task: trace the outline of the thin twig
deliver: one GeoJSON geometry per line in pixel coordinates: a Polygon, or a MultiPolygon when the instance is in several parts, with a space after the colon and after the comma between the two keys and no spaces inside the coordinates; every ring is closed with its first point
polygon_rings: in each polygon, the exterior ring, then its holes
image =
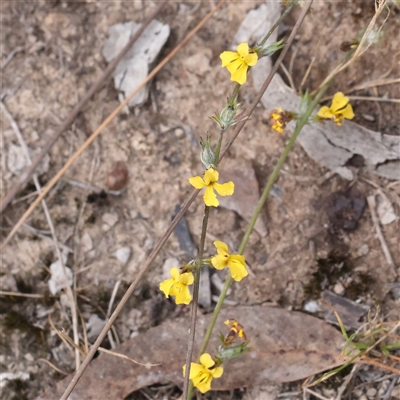
{"type": "MultiPolygon", "coordinates": [[[[50,231],[46,232],[48,231],[41,232],[41,230],[39,230],[25,223],[21,226],[27,230],[34,233],[37,236],[44,239],[49,240],[53,240],[47,235],[52,232],[50,231]]],[[[69,253],[74,253],[74,251],[68,246],[58,241],[57,243],[59,247],[60,248],[69,253]]]]}
{"type": "Polygon", "coordinates": [[[46,363],[47,364],[56,371],[61,374],[67,376],[70,374],[64,371],[63,371],[57,367],[49,361],[43,358],[40,358],[35,361],[41,361],[46,363]]]}
{"type": "Polygon", "coordinates": [[[37,294],[33,294],[16,292],[4,291],[0,290],[0,296],[14,296],[18,297],[37,298],[43,298],[44,296],[45,295],[37,294]]]}
{"type": "Polygon", "coordinates": [[[287,78],[289,82],[290,86],[295,93],[297,93],[295,85],[291,75],[283,63],[282,62],[280,66],[287,78]]]}
{"type": "Polygon", "coordinates": [[[307,387],[306,386],[303,390],[322,400],[330,400],[324,396],[323,396],[317,392],[316,392],[312,390],[307,387]]]}
{"type": "Polygon", "coordinates": [[[373,223],[379,240],[384,254],[387,262],[393,275],[397,278],[397,274],[394,262],[387,245],[381,230],[378,217],[376,213],[376,200],[374,195],[367,197],[367,200],[373,223]]]}
{"type": "Polygon", "coordinates": [[[316,61],[316,57],[314,56],[313,56],[309,65],[303,77],[299,87],[299,92],[300,92],[308,77],[310,73],[314,63],[316,61]]]}
{"type": "Polygon", "coordinates": [[[336,398],[334,399],[337,400],[341,400],[343,394],[350,382],[356,372],[358,371],[359,367],[358,365],[353,365],[353,367],[351,371],[346,377],[341,385],[338,389],[336,398]]]}
{"type": "Polygon", "coordinates": [[[138,365],[141,365],[147,367],[151,367],[160,365],[162,363],[153,363],[155,364],[147,363],[141,363],[125,355],[100,347],[97,349],[101,352],[103,352],[120,358],[128,360],[138,365]]]}
{"type": "Polygon", "coordinates": [[[349,96],[350,100],[361,100],[370,101],[385,102],[396,103],[400,103],[400,99],[394,99],[382,97],[377,97],[359,96],[349,96]]]}
{"type": "Polygon", "coordinates": [[[56,142],[63,132],[69,128],[79,113],[96,92],[103,86],[105,80],[109,78],[122,58],[123,58],[153,19],[166,4],[167,4],[168,0],[166,0],[159,5],[143,23],[139,30],[135,33],[121,52],[107,67],[103,73],[96,82],[92,85],[88,91],[57,129],[51,137],[46,142],[42,150],[27,170],[20,176],[18,181],[14,185],[0,203],[0,215],[19,191],[26,185],[29,180],[44,156],[46,155],[56,142]]]}
{"type": "MultiPolygon", "coordinates": [[[[43,198],[41,202],[45,215],[46,219],[50,229],[51,233],[57,256],[62,267],[64,278],[63,287],[65,283],[65,288],[69,299],[72,318],[74,341],[75,343],[79,343],[77,314],[76,309],[76,303],[70,286],[68,282],[67,272],[60,249],[58,245],[58,241],[55,230],[46,202],[43,198]]],[[[12,127],[16,135],[20,145],[24,153],[25,158],[28,165],[32,163],[30,156],[29,151],[22,134],[16,122],[2,101],[0,105],[3,112],[9,120],[12,127]]],[[[33,181],[39,194],[41,191],[41,187],[36,172],[33,175],[33,181]]],[[[79,368],[80,361],[79,352],[75,352],[76,369],[79,368]]]]}
{"type": "Polygon", "coordinates": [[[355,86],[348,90],[344,92],[347,94],[352,93],[352,92],[379,86],[390,85],[396,83],[400,83],[400,78],[394,78],[392,79],[378,79],[373,81],[365,82],[355,86]]]}
{"type": "MultiPolygon", "coordinates": [[[[114,286],[112,294],[110,300],[106,316],[106,320],[108,319],[111,313],[114,301],[119,287],[121,283],[121,280],[117,280],[114,286]]],[[[111,331],[108,331],[108,338],[110,342],[112,348],[116,348],[116,344],[112,336],[111,331]]]]}
{"type": "Polygon", "coordinates": [[[3,70],[8,64],[12,59],[16,53],[20,52],[25,50],[25,46],[17,46],[17,47],[13,49],[2,63],[0,66],[0,70],[3,70]]]}

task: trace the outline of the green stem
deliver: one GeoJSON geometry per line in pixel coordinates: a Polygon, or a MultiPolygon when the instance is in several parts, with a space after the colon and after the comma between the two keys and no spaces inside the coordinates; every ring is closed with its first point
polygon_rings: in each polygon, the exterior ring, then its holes
{"type": "MultiPolygon", "coordinates": [[[[273,171],[270,176],[254,213],[248,225],[238,250],[238,254],[243,254],[256,222],[266,201],[270,191],[279,174],[282,167],[298,136],[302,129],[307,123],[312,112],[330,85],[331,81],[328,81],[320,90],[305,112],[298,121],[294,131],[290,139],[280,157],[273,171]]],[[[205,352],[214,327],[226,296],[227,292],[232,281],[231,273],[229,274],[226,279],[225,283],[213,313],[212,318],[206,332],[201,348],[200,355],[205,352]]]]}
{"type": "Polygon", "coordinates": [[[274,31],[288,14],[292,8],[293,7],[293,3],[291,3],[285,10],[280,17],[271,28],[264,38],[262,40],[258,46],[263,46],[272,34],[274,31]]]}
{"type": "Polygon", "coordinates": [[[193,298],[191,310],[191,320],[186,361],[186,366],[183,393],[182,399],[191,399],[191,391],[189,387],[189,382],[190,370],[194,344],[196,327],[197,318],[198,298],[199,292],[200,274],[201,270],[204,251],[207,227],[209,217],[210,207],[205,206],[203,219],[201,236],[198,259],[199,261],[195,271],[194,282],[193,294],[193,298]]]}
{"type": "MultiPolygon", "coordinates": [[[[223,138],[223,136],[228,127],[225,127],[220,130],[220,134],[215,148],[214,155],[214,166],[218,166],[221,147],[223,138]]],[[[241,86],[240,84],[236,84],[236,85],[233,92],[229,97],[228,102],[237,97],[241,86]]]]}

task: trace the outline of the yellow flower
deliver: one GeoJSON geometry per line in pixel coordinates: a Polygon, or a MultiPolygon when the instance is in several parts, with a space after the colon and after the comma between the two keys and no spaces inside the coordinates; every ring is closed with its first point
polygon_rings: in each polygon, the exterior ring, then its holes
{"type": "Polygon", "coordinates": [[[330,107],[326,106],[321,107],[317,115],[321,118],[328,119],[332,119],[334,123],[341,127],[341,122],[344,118],[352,120],[355,117],[351,104],[349,102],[349,98],[345,96],[342,92],[337,92],[334,96],[330,107]]]}
{"type": "Polygon", "coordinates": [[[270,118],[274,120],[274,124],[272,126],[273,129],[280,133],[283,133],[283,130],[285,126],[285,124],[282,120],[282,116],[281,113],[283,112],[282,108],[277,108],[271,113],[270,118]]]}
{"type": "MultiPolygon", "coordinates": [[[[193,382],[194,386],[202,393],[205,393],[211,389],[211,382],[213,378],[218,378],[222,376],[223,372],[223,368],[219,366],[216,366],[216,363],[208,353],[205,353],[200,356],[200,364],[196,363],[191,363],[190,373],[189,377],[193,382]]],[[[185,374],[186,364],[183,368],[183,377],[185,374]]]]}
{"type": "Polygon", "coordinates": [[[218,255],[211,258],[211,262],[214,267],[219,270],[228,267],[231,273],[232,277],[235,281],[240,281],[249,274],[246,268],[245,259],[244,255],[235,254],[237,255],[230,255],[228,252],[228,247],[226,243],[219,241],[215,241],[214,244],[217,249],[218,255]]]}
{"type": "Polygon", "coordinates": [[[229,319],[224,322],[224,324],[230,327],[229,330],[228,334],[225,336],[223,341],[225,345],[230,345],[237,338],[235,337],[242,338],[245,342],[247,339],[244,331],[244,327],[234,319],[229,319]]]}
{"type": "Polygon", "coordinates": [[[178,267],[173,267],[170,271],[172,278],[166,280],[160,283],[159,288],[165,295],[168,298],[170,295],[175,297],[176,304],[189,304],[192,299],[188,286],[194,283],[194,278],[192,272],[188,272],[180,274],[178,267]]]}
{"type": "Polygon", "coordinates": [[[231,181],[227,183],[221,184],[217,183],[219,177],[219,173],[215,170],[213,168],[209,168],[204,174],[204,181],[200,176],[196,176],[189,179],[190,184],[197,189],[201,189],[207,187],[203,198],[206,206],[212,206],[216,207],[220,204],[214,192],[214,188],[219,195],[224,196],[231,196],[234,191],[234,183],[231,181]]]}
{"type": "Polygon", "coordinates": [[[295,116],[292,112],[283,111],[282,108],[275,108],[270,115],[270,118],[273,120],[274,124],[273,122],[272,128],[276,131],[280,133],[282,133],[286,126],[286,124],[296,117],[295,116]]]}
{"type": "Polygon", "coordinates": [[[241,86],[246,82],[247,78],[247,71],[250,66],[255,66],[258,60],[258,56],[256,52],[252,51],[247,43],[241,43],[237,48],[237,52],[225,51],[219,55],[222,62],[222,67],[226,67],[231,74],[231,81],[238,82],[241,86]]]}

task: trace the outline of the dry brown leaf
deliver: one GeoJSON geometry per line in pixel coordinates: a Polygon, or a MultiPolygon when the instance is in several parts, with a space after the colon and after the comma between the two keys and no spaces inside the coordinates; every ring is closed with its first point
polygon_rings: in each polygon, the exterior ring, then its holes
{"type": "MultiPolygon", "coordinates": [[[[298,312],[290,312],[282,309],[258,306],[240,306],[223,309],[215,330],[214,340],[210,343],[208,352],[212,353],[218,344],[217,336],[221,332],[226,333],[226,327],[222,322],[229,318],[234,318],[244,326],[251,350],[240,358],[231,360],[224,365],[225,370],[221,379],[215,379],[211,387],[216,390],[225,390],[256,385],[266,381],[285,382],[299,380],[342,364],[339,357],[343,343],[343,338],[339,331],[317,318],[298,312]]],[[[104,353],[92,362],[79,382],[70,398],[75,399],[97,400],[105,398],[121,399],[140,388],[158,383],[174,382],[181,387],[183,383],[182,368],[185,358],[189,319],[176,319],[150,329],[142,334],[129,340],[114,350],[143,363],[162,363],[159,367],[145,367],[104,353]]],[[[71,379],[71,375],[42,394],[37,400],[52,400],[59,397],[71,379]]],[[[211,315],[199,317],[197,335],[198,340],[202,338],[211,315]]]]}
{"type": "MultiPolygon", "coordinates": [[[[251,161],[246,161],[242,159],[225,159],[223,166],[219,171],[220,175],[219,181],[221,182],[235,181],[235,191],[233,196],[219,197],[221,207],[237,212],[245,221],[249,222],[251,219],[257,206],[260,196],[259,187],[251,161]]],[[[261,215],[256,222],[255,229],[262,237],[265,237],[268,233],[267,229],[263,220],[263,215],[261,215]]]]}

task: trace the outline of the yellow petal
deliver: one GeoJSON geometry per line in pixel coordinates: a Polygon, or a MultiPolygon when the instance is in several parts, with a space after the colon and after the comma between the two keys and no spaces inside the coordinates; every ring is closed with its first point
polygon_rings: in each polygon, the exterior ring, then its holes
{"type": "Polygon", "coordinates": [[[337,92],[334,96],[332,100],[331,111],[335,114],[346,106],[349,102],[349,98],[345,96],[344,95],[342,92],[337,92]]]}
{"type": "Polygon", "coordinates": [[[245,265],[245,260],[244,256],[240,255],[231,255],[228,260],[228,261],[227,265],[231,273],[233,279],[238,282],[248,275],[248,272],[245,265]]]}
{"type": "Polygon", "coordinates": [[[205,375],[201,376],[197,379],[193,379],[194,386],[203,394],[209,391],[211,388],[212,375],[210,374],[203,374],[205,375]]]}
{"type": "Polygon", "coordinates": [[[215,241],[214,244],[215,248],[216,247],[218,255],[225,255],[223,256],[229,255],[228,248],[227,244],[221,241],[215,241]]]}
{"type": "MultiPolygon", "coordinates": [[[[191,363],[190,373],[189,378],[192,379],[198,375],[202,372],[204,371],[204,367],[200,364],[196,363],[191,363]]],[[[187,366],[184,366],[184,370],[185,368],[187,366]]],[[[185,371],[184,372],[185,374],[185,371]]]]}
{"type": "Polygon", "coordinates": [[[187,285],[180,285],[180,289],[176,296],[175,300],[176,304],[190,304],[192,297],[190,293],[189,289],[187,285]]]}
{"type": "Polygon", "coordinates": [[[194,176],[196,177],[189,178],[189,183],[194,187],[197,189],[201,189],[206,186],[206,184],[200,176],[194,176]]]}
{"type": "Polygon", "coordinates": [[[242,57],[244,57],[248,55],[249,53],[249,47],[248,43],[242,43],[238,45],[237,50],[238,54],[242,57]]]}
{"type": "Polygon", "coordinates": [[[217,181],[218,181],[219,177],[219,175],[218,171],[217,171],[212,168],[210,168],[205,172],[204,177],[204,181],[206,185],[208,185],[217,181]]]}
{"type": "Polygon", "coordinates": [[[231,63],[235,61],[240,57],[238,53],[236,52],[228,51],[224,51],[224,52],[220,54],[220,59],[222,60],[222,64],[221,67],[226,67],[231,63]]]}
{"type": "Polygon", "coordinates": [[[242,85],[246,82],[247,78],[247,75],[248,65],[244,63],[242,63],[242,64],[239,69],[238,69],[233,73],[231,75],[231,81],[233,81],[238,83],[241,85],[242,85]]]}
{"type": "Polygon", "coordinates": [[[352,108],[351,104],[347,104],[346,108],[342,111],[342,113],[343,117],[350,120],[354,118],[355,115],[352,108]]]}
{"type": "Polygon", "coordinates": [[[243,61],[248,65],[251,66],[257,65],[256,64],[258,60],[258,56],[257,53],[250,53],[245,57],[243,61]]]}
{"type": "Polygon", "coordinates": [[[218,367],[210,371],[212,374],[214,378],[218,378],[222,376],[223,372],[223,367],[218,367]]]}
{"type": "Polygon", "coordinates": [[[280,133],[284,133],[283,132],[282,124],[281,124],[277,122],[277,123],[272,126],[272,128],[276,131],[280,133]]]}
{"type": "Polygon", "coordinates": [[[334,117],[334,115],[331,111],[329,107],[325,106],[321,107],[317,114],[320,118],[325,118],[329,119],[333,117],[334,117]]]}
{"type": "Polygon", "coordinates": [[[221,270],[225,268],[227,264],[227,256],[218,255],[211,258],[211,262],[215,269],[221,270]]]}
{"type": "Polygon", "coordinates": [[[194,280],[194,277],[192,272],[185,272],[187,273],[180,274],[177,280],[180,281],[178,282],[185,285],[189,285],[193,284],[194,280]]]}
{"type": "Polygon", "coordinates": [[[167,298],[169,297],[171,288],[172,288],[175,282],[173,278],[171,278],[160,283],[159,286],[160,290],[164,293],[167,298]]]}
{"type": "Polygon", "coordinates": [[[170,275],[175,279],[173,280],[178,281],[180,274],[179,269],[176,267],[172,267],[170,270],[170,275]]]}
{"type": "Polygon", "coordinates": [[[211,355],[207,353],[203,353],[200,357],[200,362],[204,367],[208,369],[214,366],[215,365],[215,361],[212,359],[211,355]]]}
{"type": "Polygon", "coordinates": [[[231,180],[230,182],[224,183],[225,184],[214,183],[213,187],[219,195],[224,196],[231,196],[234,192],[234,184],[231,180]]]}
{"type": "Polygon", "coordinates": [[[245,64],[241,59],[238,59],[233,62],[227,65],[226,67],[231,74],[234,74],[242,65],[246,65],[245,64]]]}
{"type": "Polygon", "coordinates": [[[212,186],[207,186],[206,189],[205,193],[203,197],[205,205],[209,207],[213,206],[218,208],[219,202],[214,191],[212,186]]]}

